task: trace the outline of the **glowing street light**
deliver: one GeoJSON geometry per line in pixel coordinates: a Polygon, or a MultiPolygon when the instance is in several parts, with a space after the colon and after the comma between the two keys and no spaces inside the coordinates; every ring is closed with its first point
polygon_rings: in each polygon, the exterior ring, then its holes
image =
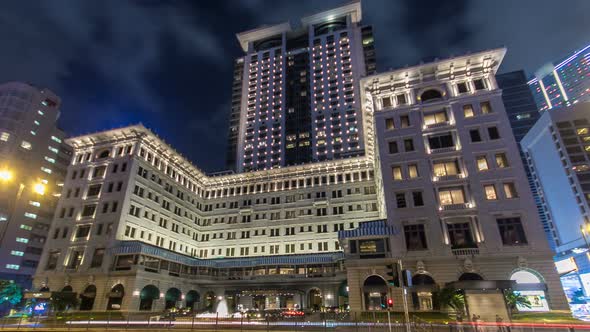
{"type": "Polygon", "coordinates": [[[12,178],[13,177],[12,172],[6,169],[2,169],[1,171],[0,169],[0,181],[10,181],[12,178]]]}
{"type": "Polygon", "coordinates": [[[34,183],[33,190],[34,192],[41,195],[44,195],[46,189],[44,184],[40,183],[36,183],[35,185],[34,183]]]}

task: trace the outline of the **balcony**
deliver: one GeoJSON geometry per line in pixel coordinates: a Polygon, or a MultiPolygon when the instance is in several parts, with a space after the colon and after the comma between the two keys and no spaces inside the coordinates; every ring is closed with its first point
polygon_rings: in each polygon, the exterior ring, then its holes
{"type": "Polygon", "coordinates": [[[450,146],[452,147],[447,147],[435,149],[431,149],[429,150],[431,154],[446,153],[454,152],[459,150],[459,147],[457,146],[450,146]]]}
{"type": "Polygon", "coordinates": [[[456,203],[458,204],[453,204],[443,205],[439,206],[439,211],[453,211],[462,210],[471,209],[474,207],[473,204],[469,203],[456,203]]]}
{"type": "Polygon", "coordinates": [[[426,125],[426,123],[423,127],[423,129],[434,129],[446,127],[450,125],[451,125],[450,121],[443,121],[445,122],[440,122],[426,125]]]}
{"type": "Polygon", "coordinates": [[[317,198],[314,198],[313,202],[313,206],[327,205],[328,203],[328,198],[326,197],[321,197],[317,198]]]}
{"type": "Polygon", "coordinates": [[[472,256],[479,255],[479,248],[475,247],[473,248],[463,248],[451,249],[452,252],[454,256],[472,256]]]}
{"type": "Polygon", "coordinates": [[[460,180],[466,178],[466,175],[461,173],[457,174],[456,174],[441,176],[433,176],[433,182],[437,182],[452,181],[460,180]]]}

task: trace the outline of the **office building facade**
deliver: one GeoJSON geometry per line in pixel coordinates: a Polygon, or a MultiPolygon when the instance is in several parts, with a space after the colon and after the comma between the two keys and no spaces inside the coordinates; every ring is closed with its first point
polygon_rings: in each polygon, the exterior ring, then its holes
{"type": "MultiPolygon", "coordinates": [[[[537,121],[541,115],[538,109],[532,92],[528,85],[525,72],[522,70],[496,75],[496,79],[498,86],[502,91],[502,98],[507,115],[516,141],[521,154],[523,165],[527,164],[519,144],[522,139],[537,121]]],[[[551,227],[544,210],[541,197],[528,168],[525,166],[525,170],[531,191],[537,207],[539,218],[547,235],[550,247],[554,250],[556,246],[553,237],[549,234],[551,231],[551,227]]]]}
{"type": "Polygon", "coordinates": [[[238,39],[245,55],[236,61],[236,71],[242,71],[234,74],[234,85],[229,133],[228,164],[235,163],[234,169],[239,172],[269,169],[306,163],[361,156],[365,153],[364,130],[366,125],[360,111],[360,102],[358,91],[358,80],[362,77],[375,72],[375,53],[372,27],[361,25],[361,2],[354,3],[302,18],[301,27],[295,29],[288,23],[264,27],[237,34],[238,39]]]}
{"type": "Polygon", "coordinates": [[[25,83],[11,82],[0,85],[0,171],[2,175],[0,179],[0,255],[3,259],[0,268],[0,279],[13,280],[25,288],[29,288],[46,240],[46,234],[49,229],[67,166],[72,152],[64,142],[64,133],[55,126],[59,115],[60,98],[48,89],[40,89],[25,83]]]}
{"type": "Polygon", "coordinates": [[[551,234],[557,246],[555,259],[558,270],[563,276],[564,290],[573,303],[578,290],[582,290],[587,297],[590,292],[590,268],[587,255],[588,247],[588,235],[590,219],[590,207],[588,203],[590,196],[589,164],[590,138],[590,103],[581,102],[574,105],[546,111],[520,143],[526,155],[528,165],[537,187],[543,198],[544,208],[551,224],[551,234]]]}
{"type": "Polygon", "coordinates": [[[550,109],[569,106],[579,102],[590,100],[590,44],[568,56],[553,63],[549,63],[538,70],[535,75],[528,83],[534,95],[537,106],[540,111],[550,110],[550,109]]]}
{"type": "Polygon", "coordinates": [[[445,287],[464,290],[469,315],[476,314],[492,322],[497,314],[507,319],[502,291],[517,291],[535,303],[533,310],[568,309],[557,274],[551,262],[552,255],[544,236],[526,178],[521,159],[494,75],[504,56],[506,49],[495,49],[369,76],[360,81],[366,114],[374,114],[377,140],[377,161],[381,168],[388,227],[393,227],[396,235],[388,236],[392,231],[383,225],[366,225],[365,232],[346,231],[341,233],[347,259],[346,263],[351,309],[355,311],[374,310],[384,305],[386,297],[393,296],[394,310],[401,311],[403,302],[401,289],[388,287],[388,265],[399,260],[411,276],[412,282],[407,299],[411,310],[431,310],[436,307],[435,294],[445,287]]]}

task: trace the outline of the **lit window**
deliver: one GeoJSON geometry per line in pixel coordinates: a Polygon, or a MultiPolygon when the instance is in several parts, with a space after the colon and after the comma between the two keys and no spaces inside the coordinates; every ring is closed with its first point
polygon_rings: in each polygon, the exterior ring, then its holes
{"type": "Polygon", "coordinates": [[[441,205],[442,205],[462,204],[466,202],[464,192],[462,188],[449,188],[447,189],[443,189],[439,191],[439,200],[441,205]]]}
{"type": "Polygon", "coordinates": [[[32,149],[32,147],[31,143],[26,141],[22,141],[21,143],[21,147],[25,149],[30,150],[32,149]]]}
{"type": "Polygon", "coordinates": [[[504,183],[503,186],[506,198],[508,198],[509,199],[518,197],[518,195],[516,191],[514,183],[504,183]]]}
{"type": "Polygon", "coordinates": [[[409,165],[408,166],[408,171],[409,177],[413,179],[413,178],[417,178],[419,176],[417,164],[411,164],[409,165]]]}
{"type": "Polygon", "coordinates": [[[497,198],[495,187],[493,184],[489,184],[491,185],[486,185],[484,186],[485,196],[487,200],[496,200],[497,198]]]}
{"type": "Polygon", "coordinates": [[[396,166],[392,167],[392,172],[393,180],[402,180],[402,174],[401,167],[399,166],[396,166]]]}
{"type": "Polygon", "coordinates": [[[30,231],[32,230],[32,227],[28,225],[22,224],[20,225],[20,229],[22,229],[30,231]]]}
{"type": "Polygon", "coordinates": [[[44,159],[49,162],[51,163],[55,163],[56,162],[54,158],[52,158],[45,156],[44,159]]]}
{"type": "Polygon", "coordinates": [[[0,141],[8,141],[8,140],[10,136],[10,134],[6,132],[2,132],[1,134],[0,132],[0,141]]]}
{"type": "Polygon", "coordinates": [[[29,201],[29,204],[36,207],[40,207],[41,203],[40,205],[40,202],[34,201],[29,201]]]}
{"type": "Polygon", "coordinates": [[[495,155],[496,164],[498,168],[505,168],[509,166],[505,153],[499,153],[495,155]]]}
{"type": "Polygon", "coordinates": [[[588,128],[580,128],[578,129],[577,130],[577,134],[580,135],[587,135],[588,133],[588,128]]]}
{"type": "Polygon", "coordinates": [[[47,173],[50,174],[52,173],[52,170],[48,168],[44,167],[41,167],[41,169],[42,171],[47,173]]]}
{"type": "Polygon", "coordinates": [[[20,251],[12,250],[11,253],[11,255],[16,256],[23,256],[24,254],[24,252],[20,251]]]}
{"type": "Polygon", "coordinates": [[[58,143],[62,143],[62,140],[54,136],[51,136],[51,139],[56,142],[58,143]]]}
{"type": "Polygon", "coordinates": [[[39,115],[44,115],[44,112],[40,110],[37,111],[39,115]]]}
{"type": "Polygon", "coordinates": [[[30,133],[34,136],[36,136],[36,132],[34,131],[30,131],[30,133]]]}
{"type": "Polygon", "coordinates": [[[492,113],[492,108],[490,102],[486,101],[481,103],[480,102],[480,106],[482,114],[487,114],[492,113]]]}
{"type": "Polygon", "coordinates": [[[48,146],[48,148],[51,152],[56,153],[58,153],[58,149],[51,146],[48,146]]]}
{"type": "Polygon", "coordinates": [[[28,218],[35,219],[37,218],[37,215],[33,213],[27,212],[25,212],[24,216],[28,218]]]}
{"type": "Polygon", "coordinates": [[[21,267],[19,265],[13,264],[6,264],[6,268],[9,269],[17,270],[21,267]]]}
{"type": "Polygon", "coordinates": [[[473,108],[471,104],[468,104],[463,106],[464,117],[467,118],[473,117],[474,115],[474,113],[473,108]]]}
{"type": "Polygon", "coordinates": [[[485,156],[481,156],[477,157],[477,165],[478,171],[485,171],[489,169],[487,160],[485,156]]]}
{"type": "Polygon", "coordinates": [[[35,125],[39,126],[40,124],[40,122],[36,120],[34,122],[35,125]]]}
{"type": "Polygon", "coordinates": [[[27,243],[30,241],[26,238],[17,237],[16,240],[18,242],[23,243],[27,243]]]}

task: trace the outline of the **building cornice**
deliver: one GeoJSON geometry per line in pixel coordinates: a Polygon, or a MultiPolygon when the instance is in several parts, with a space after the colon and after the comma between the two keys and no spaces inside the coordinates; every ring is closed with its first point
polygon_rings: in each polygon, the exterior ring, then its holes
{"type": "Polygon", "coordinates": [[[248,43],[260,40],[277,35],[281,34],[284,32],[288,32],[292,30],[292,28],[289,22],[285,22],[280,24],[269,26],[265,26],[257,28],[247,31],[236,34],[238,40],[243,51],[246,52],[248,51],[248,43]]]}
{"type": "Polygon", "coordinates": [[[497,71],[506,53],[506,48],[502,47],[445,59],[438,60],[409,67],[397,69],[366,77],[360,80],[361,90],[367,89],[372,90],[370,87],[375,84],[393,83],[400,83],[419,82],[443,80],[446,78],[453,79],[455,75],[465,75],[469,76],[471,71],[483,71],[494,75],[497,71]]]}
{"type": "Polygon", "coordinates": [[[301,20],[303,27],[314,25],[320,23],[328,22],[336,18],[348,15],[350,15],[352,23],[357,23],[361,21],[362,17],[362,10],[360,1],[354,1],[354,2],[335,8],[331,9],[318,13],[304,17],[301,20]]]}

